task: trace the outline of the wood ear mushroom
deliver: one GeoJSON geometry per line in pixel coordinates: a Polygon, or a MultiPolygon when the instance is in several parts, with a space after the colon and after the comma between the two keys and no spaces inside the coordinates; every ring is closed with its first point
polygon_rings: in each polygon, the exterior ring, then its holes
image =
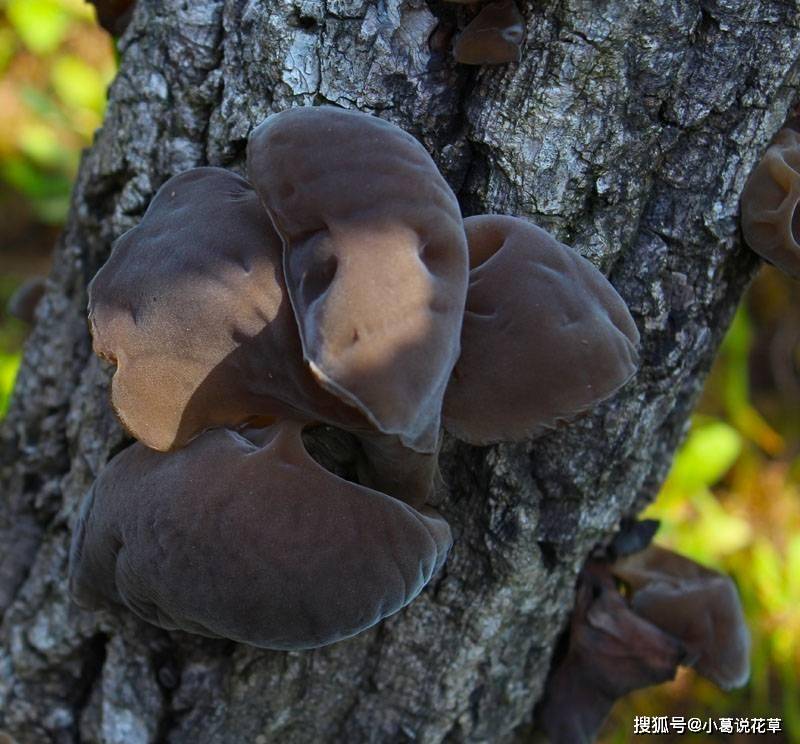
{"type": "Polygon", "coordinates": [[[607,397],[635,372],[638,332],[620,297],[592,265],[526,221],[497,215],[462,219],[458,202],[425,149],[408,133],[379,118],[331,107],[308,107],[273,114],[252,131],[247,148],[247,179],[221,168],[196,168],[170,178],[154,197],[139,225],[121,236],[89,287],[89,318],[95,353],[116,365],[110,400],[122,424],[139,441],[112,459],[84,499],[71,548],[70,585],[75,600],[88,609],[125,607],[152,624],[279,649],[310,648],[350,637],[402,608],[421,591],[444,561],[452,540],[448,523],[428,505],[437,480],[441,422],[468,442],[481,443],[526,437],[607,397]],[[333,427],[359,451],[350,482],[326,470],[307,453],[301,435],[304,427],[333,427]],[[512,350],[521,338],[529,345],[521,356],[512,350]],[[549,386],[548,400],[531,392],[549,386]]]}

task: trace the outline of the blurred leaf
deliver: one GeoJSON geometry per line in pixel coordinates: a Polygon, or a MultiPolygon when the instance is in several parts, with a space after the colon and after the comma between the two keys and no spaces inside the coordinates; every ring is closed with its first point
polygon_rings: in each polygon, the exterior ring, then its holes
{"type": "Polygon", "coordinates": [[[746,547],[752,539],[753,531],[747,521],[728,512],[710,490],[701,490],[693,495],[691,502],[696,511],[696,518],[689,524],[684,526],[683,534],[678,542],[679,551],[690,555],[702,563],[720,566],[720,559],[746,547]]]}
{"type": "Polygon", "coordinates": [[[754,582],[762,605],[770,612],[779,613],[785,603],[785,597],[782,585],[782,577],[780,556],[772,545],[764,541],[758,541],[754,546],[751,554],[752,564],[752,573],[751,578],[754,582]]]}
{"type": "Polygon", "coordinates": [[[32,112],[42,118],[60,124],[68,124],[68,119],[55,100],[45,93],[29,85],[22,85],[19,92],[21,99],[32,112]]]}
{"type": "Polygon", "coordinates": [[[731,419],[741,433],[770,455],[778,455],[784,450],[785,444],[783,439],[769,424],[754,407],[749,404],[743,404],[738,406],[736,410],[731,412],[731,419]]]}
{"type": "Polygon", "coordinates": [[[92,6],[85,0],[57,0],[63,9],[70,14],[73,18],[82,20],[94,24],[95,16],[92,6]]]}
{"type": "Polygon", "coordinates": [[[51,225],[59,225],[64,223],[69,212],[70,200],[69,192],[64,194],[45,198],[34,199],[33,205],[37,218],[43,223],[51,225]]]}
{"type": "Polygon", "coordinates": [[[798,610],[800,612],[800,535],[794,535],[791,539],[787,551],[785,572],[788,578],[788,590],[793,602],[797,604],[798,610]]]}
{"type": "Polygon", "coordinates": [[[0,174],[6,182],[28,197],[39,219],[48,224],[57,224],[62,223],[68,211],[71,185],[70,179],[65,175],[41,170],[24,158],[12,157],[0,162],[0,174]]]}
{"type": "Polygon", "coordinates": [[[19,366],[21,357],[19,353],[13,354],[0,353],[0,420],[4,417],[7,411],[16,376],[19,366]]]}
{"type": "Polygon", "coordinates": [[[725,368],[724,396],[726,406],[729,412],[734,412],[749,403],[749,382],[748,359],[749,352],[752,346],[752,323],[745,307],[741,306],[737,311],[721,348],[721,353],[726,363],[725,368]]]}
{"type": "Polygon", "coordinates": [[[734,428],[724,422],[712,420],[693,429],[677,456],[669,477],[670,487],[689,490],[713,485],[731,468],[742,450],[742,438],[734,428]]]}
{"type": "Polygon", "coordinates": [[[18,136],[18,144],[21,151],[37,164],[46,167],[53,167],[63,162],[63,151],[52,128],[41,124],[34,123],[26,126],[21,129],[18,136]]]}
{"type": "Polygon", "coordinates": [[[46,172],[38,168],[27,159],[20,157],[11,157],[0,163],[0,173],[7,182],[31,198],[48,198],[68,196],[70,192],[71,182],[69,178],[62,174],[46,172]]]}
{"type": "Polygon", "coordinates": [[[8,28],[0,27],[0,74],[4,71],[14,54],[16,46],[16,38],[12,30],[8,28]]]}
{"type": "Polygon", "coordinates": [[[51,70],[51,79],[55,90],[60,99],[69,106],[86,108],[98,114],[102,112],[105,102],[105,87],[104,82],[99,72],[75,55],[63,55],[56,59],[51,70]]]}
{"type": "Polygon", "coordinates": [[[70,17],[61,3],[54,0],[7,0],[6,12],[9,19],[25,45],[32,51],[39,54],[47,54],[55,51],[62,41],[68,29],[70,17]]]}

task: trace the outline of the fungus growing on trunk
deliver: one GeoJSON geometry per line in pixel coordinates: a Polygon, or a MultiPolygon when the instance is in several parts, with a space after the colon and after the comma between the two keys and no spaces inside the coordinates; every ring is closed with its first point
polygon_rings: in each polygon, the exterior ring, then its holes
{"type": "Polygon", "coordinates": [[[237,433],[223,428],[207,432],[177,452],[157,453],[137,443],[117,455],[101,473],[83,503],[70,552],[70,590],[82,607],[93,609],[125,606],[143,619],[161,627],[226,638],[270,649],[305,649],[323,645],[352,636],[405,606],[419,593],[445,559],[452,540],[448,524],[430,508],[419,511],[391,497],[344,480],[328,472],[311,459],[301,441],[302,423],[287,421],[262,429],[237,433]]]}
{"type": "Polygon", "coordinates": [[[513,0],[499,0],[483,7],[478,14],[464,29],[454,44],[454,56],[457,62],[473,65],[502,64],[519,61],[525,30],[524,20],[513,0]]]}
{"type": "Polygon", "coordinates": [[[109,33],[117,37],[122,35],[130,22],[133,12],[135,4],[135,0],[89,0],[95,7],[99,24],[109,33]]]}
{"type": "Polygon", "coordinates": [[[800,279],[800,133],[785,127],[779,133],[749,177],[741,197],[741,223],[745,239],[750,248],[793,278],[800,279]]]}
{"type": "Polygon", "coordinates": [[[295,108],[270,116],[252,132],[248,144],[248,174],[283,241],[286,283],[299,328],[304,356],[321,386],[360,410],[381,433],[399,436],[403,444],[419,452],[431,453],[437,444],[442,397],[459,352],[459,336],[466,293],[468,268],[466,241],[457,200],[425,149],[411,135],[384,120],[332,107],[295,108]]]}
{"type": "Polygon", "coordinates": [[[89,285],[89,316],[95,353],[118,365],[112,383],[112,404],[123,425],[142,443],[161,452],[181,447],[204,430],[217,426],[237,427],[252,420],[301,415],[306,418],[342,426],[370,428],[359,412],[322,389],[304,363],[295,321],[283,279],[281,243],[253,188],[241,177],[221,168],[195,168],[169,179],[156,194],[141,222],[117,240],[111,256],[89,285]]]}
{"type": "Polygon", "coordinates": [[[467,219],[473,268],[470,274],[465,229],[455,197],[422,146],[398,127],[363,114],[323,107],[275,113],[253,131],[248,144],[248,180],[218,168],[198,168],[173,177],[158,191],[140,224],[121,237],[89,287],[89,314],[95,352],[118,365],[112,384],[112,404],[126,428],[140,441],[111,460],[85,498],[71,548],[70,587],[84,607],[125,606],[150,623],[272,648],[310,648],[353,635],[409,603],[444,561],[451,539],[448,524],[427,505],[436,478],[443,398],[451,428],[470,442],[520,438],[611,394],[635,369],[636,328],[618,296],[592,265],[520,219],[491,217],[467,219]],[[319,422],[351,432],[359,443],[352,483],[325,470],[308,455],[300,438],[304,424],[319,422]],[[529,336],[541,345],[516,356],[512,345],[529,336]],[[549,385],[554,405],[530,393],[549,385]],[[459,358],[468,281],[470,294],[459,358]]]}
{"type": "Polygon", "coordinates": [[[639,334],[625,304],[606,278],[587,260],[534,225],[517,217],[485,215],[465,219],[470,256],[469,286],[461,340],[461,352],[445,396],[443,415],[444,427],[463,440],[477,444],[520,439],[537,433],[585,410],[614,393],[636,372],[639,334]]]}
{"type": "Polygon", "coordinates": [[[579,578],[575,607],[570,624],[566,652],[552,671],[539,712],[538,720],[552,744],[588,744],[592,742],[616,700],[632,691],[673,679],[685,655],[683,644],[632,611],[616,588],[606,565],[598,562],[587,564],[579,578]]]}
{"type": "Polygon", "coordinates": [[[651,545],[643,551],[620,559],[612,565],[612,572],[631,589],[631,608],[639,615],[681,641],[687,649],[688,657],[684,663],[725,690],[743,686],[749,677],[750,637],[736,587],[730,578],[662,547],[651,545]]]}

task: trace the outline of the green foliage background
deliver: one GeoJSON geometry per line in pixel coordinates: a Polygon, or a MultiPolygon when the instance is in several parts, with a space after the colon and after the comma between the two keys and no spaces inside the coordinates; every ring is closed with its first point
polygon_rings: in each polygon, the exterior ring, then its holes
{"type": "MultiPolygon", "coordinates": [[[[732,325],[685,444],[659,497],[646,515],[663,521],[657,540],[699,561],[731,574],[738,584],[753,635],[753,675],[748,687],[725,695],[687,670],[673,683],[638,693],[619,703],[601,738],[609,743],[633,740],[634,715],[737,716],[781,717],[784,733],[771,740],[800,741],[800,693],[797,676],[800,660],[800,372],[800,290],[773,270],[763,270],[732,325]]],[[[27,327],[2,312],[14,289],[28,276],[44,269],[56,229],[66,218],[70,189],[82,147],[88,145],[102,118],[106,87],[116,68],[111,40],[95,23],[92,8],[81,0],[0,0],[0,276],[0,419],[7,410],[27,327]]],[[[678,737],[662,736],[661,740],[745,740],[743,736],[686,735],[678,737]]]]}
{"type": "Polygon", "coordinates": [[[93,7],[82,0],[0,0],[0,268],[0,416],[5,415],[20,357],[20,349],[25,330],[24,325],[8,317],[4,310],[13,290],[30,274],[46,271],[54,230],[66,219],[71,185],[82,149],[89,144],[96,128],[100,125],[105,104],[105,90],[115,71],[113,47],[108,35],[95,24],[93,7]]]}

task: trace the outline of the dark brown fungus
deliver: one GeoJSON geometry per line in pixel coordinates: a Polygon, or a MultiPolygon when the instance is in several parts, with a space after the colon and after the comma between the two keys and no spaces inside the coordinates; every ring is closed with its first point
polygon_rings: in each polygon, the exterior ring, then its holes
{"type": "Polygon", "coordinates": [[[539,714],[539,722],[552,744],[586,744],[592,742],[616,700],[634,690],[673,679],[685,652],[681,643],[632,611],[617,590],[607,568],[600,564],[590,564],[580,575],[575,606],[571,620],[566,652],[551,674],[539,714]]]}
{"type": "Polygon", "coordinates": [[[639,334],[626,306],[611,284],[591,263],[541,229],[520,218],[488,214],[464,220],[470,254],[469,286],[461,340],[462,350],[444,399],[443,420],[446,428],[461,439],[476,444],[519,439],[536,434],[610,396],[636,372],[639,334]]]}
{"type": "Polygon", "coordinates": [[[405,446],[427,454],[436,450],[442,396],[459,351],[458,340],[467,286],[467,245],[456,198],[422,145],[398,127],[372,116],[330,107],[294,108],[269,117],[251,133],[248,145],[248,174],[283,241],[286,283],[299,328],[304,355],[321,386],[361,410],[381,433],[399,436],[405,446]]]}
{"type": "Polygon", "coordinates": [[[35,312],[38,305],[44,295],[46,288],[46,279],[41,276],[35,276],[25,281],[14,293],[9,300],[7,309],[9,314],[28,324],[33,324],[35,320],[35,312]]]}
{"type": "Polygon", "coordinates": [[[456,41],[454,47],[454,56],[457,62],[471,65],[502,64],[519,61],[525,30],[524,20],[513,0],[502,0],[486,5],[466,27],[456,41]]]}
{"type": "Polygon", "coordinates": [[[88,0],[95,6],[99,23],[106,31],[115,36],[121,36],[129,24],[135,5],[135,0],[88,0]]]}
{"type": "Polygon", "coordinates": [[[650,544],[660,525],[660,521],[652,519],[636,520],[628,518],[623,518],[619,530],[609,547],[609,554],[613,559],[642,551],[650,544]]]}
{"type": "Polygon", "coordinates": [[[218,425],[233,427],[254,419],[301,414],[308,418],[346,426],[369,428],[361,413],[321,389],[304,363],[296,325],[286,294],[281,263],[281,244],[255,192],[245,180],[231,172],[216,168],[196,168],[169,179],[154,197],[141,223],[118,239],[111,256],[89,285],[89,314],[95,352],[118,364],[112,385],[112,404],[126,428],[145,445],[162,451],[180,447],[203,430],[218,425]]]}
{"type": "Polygon", "coordinates": [[[346,481],[321,468],[306,453],[301,438],[302,423],[286,422],[263,429],[237,433],[224,429],[207,432],[176,453],[157,453],[137,443],[122,452],[103,470],[83,502],[70,553],[70,590],[77,604],[90,609],[125,606],[146,621],[167,629],[180,629],[206,636],[227,638],[269,649],[299,649],[316,647],[347,638],[371,626],[411,602],[444,561],[452,540],[448,524],[432,510],[419,511],[389,496],[346,481]]]}
{"type": "Polygon", "coordinates": [[[750,638],[737,590],[730,578],[700,565],[685,557],[655,545],[651,545],[643,551],[621,559],[613,564],[613,573],[630,587],[632,610],[682,642],[690,655],[685,664],[693,668],[725,690],[743,686],[749,677],[750,667],[749,660],[750,638]]]}
{"type": "Polygon", "coordinates": [[[745,239],[750,248],[793,278],[800,279],[800,133],[786,127],[780,131],[760,162],[752,172],[741,195],[742,227],[745,239]]]}

